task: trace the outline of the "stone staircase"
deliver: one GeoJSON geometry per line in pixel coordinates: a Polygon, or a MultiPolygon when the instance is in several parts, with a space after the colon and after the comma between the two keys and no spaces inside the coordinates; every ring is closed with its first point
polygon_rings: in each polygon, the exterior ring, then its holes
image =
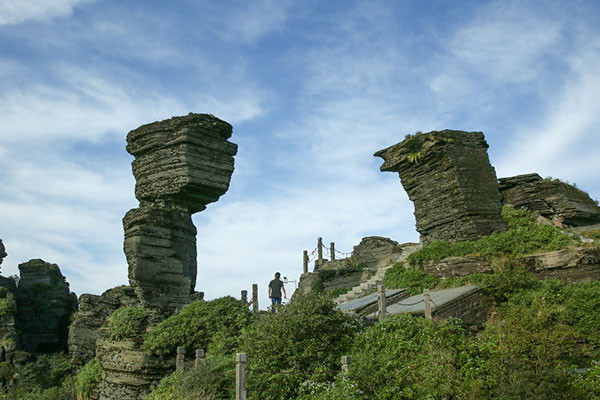
{"type": "MultiPolygon", "coordinates": [[[[385,272],[393,265],[388,265],[390,266],[379,268],[376,270],[374,275],[367,280],[354,287],[348,292],[341,295],[334,299],[335,304],[337,305],[359,298],[377,291],[377,281],[384,281],[385,272]]],[[[401,256],[397,262],[405,262],[409,255],[421,248],[420,244],[415,246],[405,247],[401,256]]]]}

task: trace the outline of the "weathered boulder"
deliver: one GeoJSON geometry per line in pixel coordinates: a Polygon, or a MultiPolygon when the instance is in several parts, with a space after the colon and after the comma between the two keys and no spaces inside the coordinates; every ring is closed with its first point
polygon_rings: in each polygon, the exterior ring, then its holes
{"type": "Polygon", "coordinates": [[[129,280],[143,306],[153,313],[152,319],[157,322],[189,302],[195,286],[197,269],[196,260],[196,230],[191,219],[191,214],[205,209],[207,204],[215,201],[227,191],[234,166],[234,157],[238,146],[229,142],[232,131],[231,125],[211,115],[191,114],[145,125],[127,133],[127,151],[135,157],[132,166],[136,182],[135,194],[140,203],[140,207],[129,211],[123,220],[125,234],[124,249],[129,265],[129,280]]]}
{"type": "Polygon", "coordinates": [[[227,141],[232,135],[232,125],[211,115],[190,113],[189,115],[147,124],[129,132],[127,136],[127,151],[135,157],[132,165],[136,183],[135,195],[142,205],[154,206],[179,209],[184,208],[190,213],[202,211],[208,203],[214,202],[228,190],[230,179],[234,169],[234,157],[238,146],[227,141]]]}
{"type": "Polygon", "coordinates": [[[494,168],[490,164],[487,153],[488,146],[482,132],[467,132],[451,130],[443,130],[409,136],[402,142],[379,151],[374,155],[385,160],[380,170],[398,172],[403,186],[415,207],[416,227],[420,234],[422,243],[427,244],[437,240],[459,241],[474,240],[497,231],[505,230],[506,226],[501,217],[498,184],[494,168]]]}
{"type": "Polygon", "coordinates": [[[113,312],[122,307],[130,307],[140,304],[133,289],[129,286],[120,286],[106,291],[101,295],[84,294],[79,297],[79,310],[75,315],[69,331],[68,344],[71,362],[76,372],[96,355],[96,348],[97,340],[101,338],[101,334],[100,329],[107,319],[113,312]]]}
{"type": "Polygon", "coordinates": [[[68,332],[71,316],[77,309],[77,296],[69,291],[69,285],[56,264],[47,263],[39,258],[19,265],[20,279],[16,295],[17,313],[17,323],[21,336],[21,348],[28,352],[54,352],[67,350],[68,332]]]}
{"type": "Polygon", "coordinates": [[[354,247],[352,255],[353,259],[358,263],[363,263],[369,268],[376,269],[383,266],[387,267],[398,261],[401,256],[404,248],[395,241],[388,238],[377,236],[364,237],[359,244],[354,247]]]}
{"type": "Polygon", "coordinates": [[[558,180],[544,179],[534,173],[499,179],[499,188],[502,202],[511,205],[516,208],[524,208],[569,227],[591,225],[600,223],[600,208],[596,202],[590,198],[588,194],[571,185],[558,180]]]}

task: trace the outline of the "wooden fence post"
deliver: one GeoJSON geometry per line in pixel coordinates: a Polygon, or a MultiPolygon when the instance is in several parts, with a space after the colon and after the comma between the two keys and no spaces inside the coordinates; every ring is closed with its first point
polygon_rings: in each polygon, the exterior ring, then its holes
{"type": "Polygon", "coordinates": [[[384,320],[386,318],[387,310],[386,312],[387,304],[387,300],[385,291],[385,287],[380,280],[379,282],[378,280],[378,300],[379,320],[380,322],[384,320]]]}
{"type": "Polygon", "coordinates": [[[331,261],[335,261],[335,246],[334,242],[331,242],[330,245],[330,249],[331,261]]]}
{"type": "Polygon", "coordinates": [[[242,303],[246,306],[249,304],[248,301],[248,291],[246,290],[242,290],[241,293],[241,299],[242,303]]]}
{"type": "Polygon", "coordinates": [[[309,251],[305,250],[303,252],[303,272],[304,274],[308,273],[308,262],[309,258],[308,256],[308,252],[309,251]]]}
{"type": "Polygon", "coordinates": [[[430,290],[428,289],[424,289],[423,293],[424,301],[424,312],[425,318],[430,319],[432,319],[431,301],[430,296],[430,290]]]}
{"type": "Polygon", "coordinates": [[[349,369],[350,361],[350,356],[342,356],[341,358],[341,362],[342,366],[341,369],[343,373],[347,373],[349,369]]]}
{"type": "Polygon", "coordinates": [[[196,352],[195,364],[194,364],[196,368],[200,367],[200,365],[203,365],[205,361],[204,358],[204,350],[202,349],[197,349],[196,352]]]}
{"type": "Polygon", "coordinates": [[[176,366],[176,370],[183,370],[184,368],[185,346],[179,346],[177,347],[176,366]]]}
{"type": "Polygon", "coordinates": [[[318,257],[317,262],[319,266],[323,264],[323,246],[322,239],[320,236],[318,239],[317,250],[318,248],[318,257]]]}
{"type": "Polygon", "coordinates": [[[259,311],[258,298],[258,284],[253,284],[252,287],[252,298],[253,312],[255,312],[255,313],[259,311]]]}
{"type": "Polygon", "coordinates": [[[236,358],[236,400],[246,400],[246,353],[237,353],[236,358]]]}

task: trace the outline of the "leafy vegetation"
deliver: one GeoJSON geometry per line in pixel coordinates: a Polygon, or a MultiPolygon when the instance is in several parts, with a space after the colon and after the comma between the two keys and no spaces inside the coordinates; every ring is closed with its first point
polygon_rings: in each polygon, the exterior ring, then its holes
{"type": "MultiPolygon", "coordinates": [[[[0,390],[0,399],[15,400],[72,400],[74,395],[73,390],[73,380],[71,376],[71,367],[68,357],[63,354],[56,354],[52,355],[41,355],[35,361],[15,364],[7,361],[0,363],[0,373],[2,376],[3,384],[0,390]]],[[[19,357],[24,358],[25,354],[20,354],[19,357]]]]}
{"type": "Polygon", "coordinates": [[[423,289],[428,288],[433,288],[439,285],[440,279],[434,276],[417,269],[411,268],[405,268],[404,263],[398,263],[386,271],[384,278],[384,284],[386,288],[393,289],[403,288],[407,289],[410,294],[415,295],[423,292],[423,289]]]}
{"type": "Polygon", "coordinates": [[[112,313],[108,319],[108,334],[111,340],[119,340],[133,336],[138,333],[146,326],[148,315],[144,308],[140,306],[134,307],[124,307],[119,309],[112,313]]]}
{"type": "Polygon", "coordinates": [[[354,319],[335,309],[332,301],[327,296],[311,293],[295,297],[293,302],[282,308],[280,312],[267,315],[257,321],[244,334],[241,339],[241,350],[247,353],[249,369],[248,388],[256,397],[264,400],[286,398],[293,398],[297,395],[300,385],[309,378],[320,377],[321,381],[333,379],[340,369],[340,357],[349,350],[353,338],[360,328],[360,324],[354,319]]]}
{"type": "Polygon", "coordinates": [[[499,257],[514,257],[520,255],[543,251],[549,251],[562,249],[577,241],[574,237],[568,235],[558,228],[552,225],[541,225],[537,224],[533,215],[524,210],[518,210],[506,204],[502,210],[502,216],[508,225],[509,229],[503,232],[495,232],[490,235],[474,241],[467,241],[452,243],[445,241],[436,241],[412,254],[408,258],[409,263],[413,266],[423,265],[426,261],[438,261],[447,257],[458,256],[472,256],[490,260],[499,257]]]}
{"type": "MultiPolygon", "coordinates": [[[[234,393],[230,389],[235,386],[234,380],[235,374],[228,373],[235,369],[235,362],[229,362],[223,359],[208,359],[206,363],[198,367],[185,371],[177,371],[162,380],[159,384],[149,395],[145,397],[145,400],[194,400],[198,399],[207,400],[211,400],[227,398],[235,398],[234,393]]],[[[232,357],[228,358],[233,361],[232,357]]]]}
{"type": "Polygon", "coordinates": [[[93,358],[80,370],[75,379],[75,385],[77,397],[78,400],[88,400],[94,391],[99,385],[101,377],[101,367],[97,359],[93,358]]]}
{"type": "Polygon", "coordinates": [[[227,354],[232,354],[238,346],[238,339],[241,333],[252,323],[254,316],[241,302],[230,296],[208,301],[199,300],[187,305],[177,314],[172,316],[150,329],[145,336],[144,349],[153,354],[162,355],[174,355],[178,346],[185,346],[190,355],[196,349],[204,349],[217,340],[221,351],[227,354]]]}

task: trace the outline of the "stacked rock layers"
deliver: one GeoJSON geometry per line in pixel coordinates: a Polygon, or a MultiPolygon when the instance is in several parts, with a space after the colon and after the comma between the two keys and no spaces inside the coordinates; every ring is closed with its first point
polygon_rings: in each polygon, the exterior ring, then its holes
{"type": "Polygon", "coordinates": [[[132,165],[136,183],[135,193],[141,207],[129,211],[123,219],[125,235],[124,248],[129,266],[129,281],[144,306],[163,317],[168,315],[188,302],[195,286],[197,266],[196,261],[196,230],[192,222],[191,215],[206,208],[207,204],[216,201],[227,191],[234,168],[234,157],[238,147],[226,140],[231,137],[232,126],[209,114],[190,114],[185,116],[144,125],[130,132],[127,137],[127,151],[135,157],[132,165]]]}
{"type": "Polygon", "coordinates": [[[385,160],[380,170],[398,172],[403,186],[415,207],[416,226],[424,245],[436,240],[460,241],[476,239],[496,231],[506,230],[506,226],[501,217],[498,184],[494,168],[490,164],[487,153],[488,146],[482,132],[468,132],[449,130],[443,130],[409,136],[402,142],[374,154],[385,160]]]}

